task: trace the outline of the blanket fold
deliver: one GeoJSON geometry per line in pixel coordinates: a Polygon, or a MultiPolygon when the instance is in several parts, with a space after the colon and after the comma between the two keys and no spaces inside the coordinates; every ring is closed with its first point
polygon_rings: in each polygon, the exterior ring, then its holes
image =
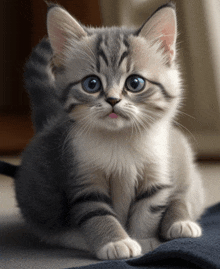
{"type": "Polygon", "coordinates": [[[198,268],[205,269],[220,269],[220,203],[209,208],[201,218],[200,223],[203,229],[203,235],[199,238],[186,238],[171,240],[161,245],[156,249],[154,251],[150,252],[139,258],[127,260],[100,262],[101,263],[80,267],[74,267],[72,268],[89,269],[128,269],[162,269],[166,268],[173,269],[181,269],[185,268],[189,269],[193,268],[194,269],[198,268]]]}

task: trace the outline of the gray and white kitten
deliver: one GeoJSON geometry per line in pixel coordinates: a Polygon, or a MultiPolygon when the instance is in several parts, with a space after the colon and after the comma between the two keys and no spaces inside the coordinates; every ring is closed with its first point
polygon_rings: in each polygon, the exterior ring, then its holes
{"type": "Polygon", "coordinates": [[[177,30],[176,14],[173,6],[169,4],[158,9],[139,30],[118,27],[106,28],[90,28],[83,26],[64,9],[56,5],[49,7],[47,19],[48,39],[44,39],[34,50],[27,64],[26,73],[26,85],[31,98],[36,135],[23,153],[21,166],[16,177],[16,193],[18,204],[26,221],[41,238],[47,242],[91,251],[100,259],[118,259],[138,256],[143,252],[149,251],[157,245],[159,237],[167,240],[183,237],[199,237],[203,233],[197,221],[203,210],[203,191],[201,179],[193,160],[193,153],[184,135],[173,126],[173,121],[178,111],[182,92],[178,68],[175,62],[177,30]],[[148,242],[147,248],[143,241],[148,242]]]}

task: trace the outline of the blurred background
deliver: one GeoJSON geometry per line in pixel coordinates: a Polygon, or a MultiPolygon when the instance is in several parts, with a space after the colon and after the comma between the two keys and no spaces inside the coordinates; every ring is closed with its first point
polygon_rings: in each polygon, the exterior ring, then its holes
{"type": "MultiPolygon", "coordinates": [[[[197,165],[201,173],[206,195],[205,207],[207,207],[220,202],[220,0],[175,0],[178,19],[178,55],[184,83],[184,101],[177,121],[179,126],[188,136],[197,154],[197,165]]],[[[21,162],[20,154],[33,135],[28,97],[23,86],[23,72],[24,64],[30,54],[31,50],[46,34],[46,19],[47,7],[44,0],[0,0],[1,19],[0,28],[2,38],[1,47],[1,60],[0,111],[0,159],[17,165],[21,162]]],[[[51,268],[61,268],[89,264],[95,261],[82,253],[72,252],[66,255],[66,248],[61,255],[60,250],[40,247],[37,239],[30,241],[31,238],[23,223],[20,212],[15,199],[14,180],[0,174],[0,229],[1,237],[0,247],[3,251],[4,258],[7,263],[6,268],[45,268],[46,264],[51,268]],[[76,257],[73,262],[72,257],[76,257]]],[[[159,6],[168,2],[168,0],[50,0],[60,4],[84,24],[93,26],[134,25],[139,28],[144,22],[159,6]]]]}
{"type": "MultiPolygon", "coordinates": [[[[183,76],[185,96],[178,120],[179,126],[189,137],[197,153],[198,160],[220,160],[220,0],[179,0],[173,1],[176,5],[179,31],[178,42],[179,60],[183,76]]],[[[28,96],[23,86],[23,70],[24,64],[30,54],[31,50],[46,34],[46,18],[47,6],[43,0],[1,0],[0,7],[2,13],[1,18],[1,33],[2,37],[1,48],[1,64],[2,62],[0,93],[0,156],[11,155],[19,155],[33,135],[28,96]]],[[[164,0],[58,0],[57,2],[65,8],[84,24],[93,26],[132,25],[139,27],[159,6],[168,2],[164,0]]]]}

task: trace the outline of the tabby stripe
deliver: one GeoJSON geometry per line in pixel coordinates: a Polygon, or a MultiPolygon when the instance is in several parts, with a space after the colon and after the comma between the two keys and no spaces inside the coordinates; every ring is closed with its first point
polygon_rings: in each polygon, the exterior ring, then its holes
{"type": "Polygon", "coordinates": [[[78,225],[81,226],[86,222],[92,218],[95,217],[105,216],[108,215],[116,217],[116,215],[109,211],[104,209],[97,209],[99,210],[95,210],[86,214],[79,220],[78,225]]]}
{"type": "Polygon", "coordinates": [[[145,191],[145,192],[140,195],[137,196],[135,200],[135,202],[139,202],[140,200],[150,198],[155,195],[161,190],[172,187],[169,185],[156,185],[154,186],[153,186],[149,189],[145,191]]]}
{"type": "Polygon", "coordinates": [[[119,61],[118,66],[119,67],[123,61],[129,54],[129,52],[128,51],[124,51],[119,61]]]}
{"type": "Polygon", "coordinates": [[[78,105],[73,103],[71,104],[66,108],[64,109],[67,114],[68,112],[68,114],[72,112],[73,110],[73,109],[78,105]]]}
{"type": "Polygon", "coordinates": [[[75,200],[73,201],[73,205],[81,203],[90,202],[103,202],[111,206],[112,205],[112,201],[111,200],[107,195],[98,193],[92,193],[88,194],[85,194],[81,196],[80,196],[75,200]]]}
{"type": "Polygon", "coordinates": [[[48,78],[48,74],[43,72],[39,69],[38,71],[36,68],[37,67],[32,67],[27,65],[26,73],[25,74],[25,78],[28,79],[32,78],[42,80],[47,80],[48,78]]]}
{"type": "Polygon", "coordinates": [[[99,49],[98,54],[101,58],[102,57],[108,67],[109,64],[107,58],[107,57],[102,49],[99,49]]]}
{"type": "Polygon", "coordinates": [[[100,64],[99,59],[97,59],[96,66],[97,72],[101,73],[100,72],[100,64]]]}
{"type": "Polygon", "coordinates": [[[108,67],[109,64],[107,58],[104,52],[100,46],[100,45],[103,41],[103,40],[102,36],[99,36],[98,39],[97,45],[96,49],[98,57],[97,58],[96,67],[98,72],[100,72],[100,65],[99,56],[102,57],[108,67]]]}
{"type": "MultiPolygon", "coordinates": [[[[87,95],[80,92],[82,91],[75,89],[72,91],[71,91],[70,95],[75,98],[75,100],[71,100],[73,101],[67,105],[69,106],[65,108],[65,111],[68,113],[70,113],[75,106],[83,103],[84,104],[89,104],[94,105],[94,97],[92,96],[87,95]]],[[[68,96],[69,98],[69,94],[67,94],[65,98],[63,96],[63,100],[61,97],[61,101],[65,106],[65,101],[66,103],[68,96]]]]}
{"type": "Polygon", "coordinates": [[[151,213],[157,213],[163,211],[167,208],[167,205],[159,205],[155,206],[150,206],[150,209],[151,213]]]}
{"type": "Polygon", "coordinates": [[[48,64],[48,60],[38,52],[37,51],[33,51],[31,55],[31,61],[34,63],[38,63],[42,65],[46,65],[48,64]]]}
{"type": "Polygon", "coordinates": [[[50,44],[48,40],[47,39],[43,39],[41,43],[40,44],[39,48],[41,48],[52,52],[52,49],[50,44]]]}
{"type": "Polygon", "coordinates": [[[150,88],[143,92],[139,94],[134,97],[135,98],[134,101],[140,103],[145,103],[147,99],[148,99],[155,94],[156,90],[155,92],[155,87],[150,87],[150,88]]]}
{"type": "Polygon", "coordinates": [[[70,91],[73,89],[71,88],[80,83],[81,83],[81,80],[78,81],[76,81],[71,83],[62,91],[61,100],[63,103],[66,102],[67,99],[70,91]]]}
{"type": "Polygon", "coordinates": [[[94,97],[90,95],[83,94],[80,90],[76,89],[74,89],[71,93],[72,96],[78,101],[84,103],[89,103],[91,104],[94,99],[94,97]]]}
{"type": "Polygon", "coordinates": [[[169,94],[166,90],[163,85],[157,82],[149,80],[150,79],[145,79],[148,81],[153,84],[157,85],[161,90],[162,93],[166,99],[170,99],[175,98],[173,96],[169,95],[169,94]]]}
{"type": "Polygon", "coordinates": [[[123,42],[126,47],[129,48],[130,46],[126,38],[124,36],[123,42]]]}

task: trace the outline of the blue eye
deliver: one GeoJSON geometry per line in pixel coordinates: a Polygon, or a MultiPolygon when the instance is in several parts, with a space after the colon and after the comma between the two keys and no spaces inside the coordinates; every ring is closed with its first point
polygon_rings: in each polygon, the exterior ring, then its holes
{"type": "Polygon", "coordinates": [[[102,86],[100,79],[96,76],[88,76],[90,77],[86,77],[82,82],[82,86],[85,91],[89,93],[95,93],[99,91],[100,91],[100,90],[102,86]]]}
{"type": "Polygon", "coordinates": [[[131,75],[133,76],[128,77],[125,83],[125,87],[126,87],[128,91],[133,92],[139,92],[143,90],[145,86],[145,81],[142,77],[135,75],[131,75]]]}

